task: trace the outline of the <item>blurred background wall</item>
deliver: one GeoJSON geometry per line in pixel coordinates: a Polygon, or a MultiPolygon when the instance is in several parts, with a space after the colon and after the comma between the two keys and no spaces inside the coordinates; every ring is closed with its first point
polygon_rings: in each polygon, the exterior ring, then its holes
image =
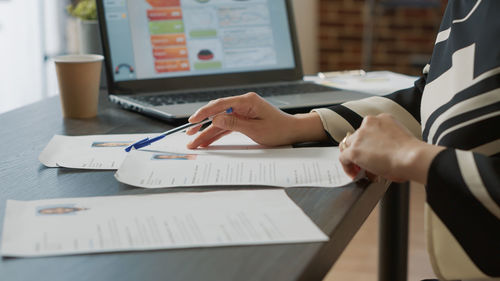
{"type": "Polygon", "coordinates": [[[373,70],[378,70],[382,69],[414,75],[421,75],[422,68],[429,61],[438,27],[447,2],[446,0],[319,0],[318,10],[319,18],[319,69],[323,71],[330,70],[358,69],[373,70]]]}

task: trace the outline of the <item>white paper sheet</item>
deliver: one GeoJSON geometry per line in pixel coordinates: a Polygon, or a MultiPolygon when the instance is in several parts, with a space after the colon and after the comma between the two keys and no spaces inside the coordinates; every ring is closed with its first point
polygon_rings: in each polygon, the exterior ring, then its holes
{"type": "Polygon", "coordinates": [[[311,81],[328,86],[332,86],[337,88],[368,93],[374,95],[384,95],[389,94],[398,90],[408,88],[413,86],[415,81],[419,77],[405,75],[388,71],[372,71],[374,72],[369,72],[364,75],[354,75],[344,74],[325,79],[322,79],[317,76],[306,76],[303,80],[311,81]]]}
{"type": "Polygon", "coordinates": [[[7,200],[2,239],[2,256],[21,257],[30,257],[120,251],[244,245],[327,241],[328,237],[323,233],[318,228],[286,194],[283,190],[254,190],[250,191],[224,191],[197,193],[179,193],[100,197],[74,198],[30,201],[21,201],[7,200]]]}
{"type": "Polygon", "coordinates": [[[124,149],[132,143],[148,136],[147,134],[130,134],[128,135],[100,135],[78,136],[69,136],[55,135],[39,156],[40,162],[46,166],[51,167],[63,167],[85,169],[117,169],[126,156],[124,149]]]}
{"type": "MultiPolygon", "coordinates": [[[[127,155],[124,149],[132,143],[147,137],[153,137],[158,134],[150,133],[152,134],[129,134],[74,136],[69,136],[55,135],[39,156],[40,162],[48,167],[61,167],[83,169],[110,170],[117,170],[127,155]]],[[[207,149],[211,150],[218,149],[243,149],[262,148],[249,138],[239,133],[233,133],[217,141],[207,149]]],[[[181,153],[189,151],[185,146],[195,136],[188,136],[180,131],[179,133],[168,136],[162,140],[155,143],[148,147],[150,149],[159,149],[175,151],[181,153]]]]}
{"type": "Polygon", "coordinates": [[[187,153],[170,152],[166,150],[162,151],[142,150],[131,152],[114,175],[122,183],[145,188],[157,188],[183,186],[226,185],[262,185],[283,187],[302,186],[311,186],[332,187],[344,185],[352,181],[344,172],[338,159],[340,153],[338,147],[313,147],[311,148],[292,148],[249,150],[219,151],[191,151],[187,153]]]}

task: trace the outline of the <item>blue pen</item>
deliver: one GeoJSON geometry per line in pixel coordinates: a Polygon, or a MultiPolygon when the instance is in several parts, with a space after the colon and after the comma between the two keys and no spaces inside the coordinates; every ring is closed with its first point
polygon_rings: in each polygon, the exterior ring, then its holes
{"type": "MultiPolygon", "coordinates": [[[[210,116],[209,118],[197,123],[188,123],[167,131],[155,137],[151,138],[146,138],[136,142],[126,148],[125,149],[126,152],[130,152],[133,148],[138,149],[149,145],[155,142],[164,138],[164,137],[185,129],[196,126],[205,124],[212,121],[212,120],[217,114],[213,116],[210,116]]],[[[221,113],[225,113],[229,114],[233,112],[233,108],[229,108],[223,112],[221,113]]]]}

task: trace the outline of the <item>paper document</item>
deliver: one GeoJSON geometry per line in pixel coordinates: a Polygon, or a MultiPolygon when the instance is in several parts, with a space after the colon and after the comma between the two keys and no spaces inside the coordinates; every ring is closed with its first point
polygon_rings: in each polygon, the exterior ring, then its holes
{"type": "Polygon", "coordinates": [[[413,86],[418,77],[405,75],[388,71],[374,71],[372,72],[368,72],[364,75],[357,75],[343,74],[336,76],[323,79],[316,76],[306,76],[303,80],[312,81],[317,83],[342,89],[363,92],[374,95],[384,95],[392,93],[398,90],[408,88],[413,86]]]}
{"type": "Polygon", "coordinates": [[[141,150],[131,152],[114,175],[122,183],[145,188],[157,188],[183,186],[229,185],[261,185],[282,187],[307,186],[336,187],[344,185],[352,181],[344,172],[338,159],[340,152],[338,147],[313,147],[309,148],[292,148],[249,150],[219,151],[199,151],[195,150],[188,153],[181,153],[165,151],[141,150]]]}
{"type": "Polygon", "coordinates": [[[85,169],[117,169],[126,156],[124,148],[136,141],[144,138],[150,135],[145,134],[130,134],[128,135],[100,135],[78,136],[71,136],[55,135],[39,156],[40,162],[48,167],[61,167],[85,169]]]}
{"type": "MultiPolygon", "coordinates": [[[[95,135],[81,136],[69,136],[55,135],[39,156],[40,162],[46,166],[51,167],[61,167],[83,169],[88,169],[117,170],[127,155],[124,149],[132,143],[147,137],[155,136],[158,134],[152,133],[150,134],[95,135]]],[[[238,133],[232,133],[215,142],[209,149],[239,149],[262,148],[249,138],[242,134],[238,133]]],[[[147,147],[153,149],[166,149],[179,152],[187,152],[186,144],[195,136],[189,136],[184,133],[181,132],[168,136],[164,139],[147,147]]]]}
{"type": "Polygon", "coordinates": [[[225,191],[194,193],[178,193],[101,197],[75,198],[29,201],[21,201],[7,200],[2,239],[2,256],[21,257],[30,257],[120,251],[223,246],[328,241],[327,237],[282,190],[254,190],[252,191],[225,191]]]}

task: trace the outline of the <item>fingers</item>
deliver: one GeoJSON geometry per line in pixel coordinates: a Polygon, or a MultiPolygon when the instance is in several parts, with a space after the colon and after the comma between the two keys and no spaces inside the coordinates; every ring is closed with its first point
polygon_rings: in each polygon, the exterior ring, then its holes
{"type": "MultiPolygon", "coordinates": [[[[211,125],[201,132],[199,136],[197,137],[186,146],[190,149],[194,149],[200,146],[204,147],[208,145],[226,134],[220,135],[222,132],[226,132],[237,131],[247,135],[253,132],[254,125],[251,119],[243,118],[235,114],[221,114],[215,116],[213,120],[211,125]]],[[[196,133],[200,130],[201,126],[198,126],[191,128],[186,132],[188,135],[192,135],[196,133]]]]}
{"type": "Polygon", "coordinates": [[[208,146],[218,140],[224,136],[228,135],[229,134],[233,132],[231,131],[222,131],[222,132],[216,135],[204,143],[203,143],[199,146],[203,148],[208,146]]]}
{"type": "Polygon", "coordinates": [[[343,165],[344,172],[350,177],[353,179],[357,177],[357,175],[361,172],[361,168],[358,166],[354,164],[349,164],[351,165],[343,165]]]}
{"type": "Polygon", "coordinates": [[[339,159],[346,174],[350,177],[354,179],[361,170],[361,168],[353,162],[350,156],[346,151],[350,149],[351,141],[351,134],[349,131],[344,138],[339,144],[339,148],[341,153],[339,159]]]}
{"type": "MultiPolygon", "coordinates": [[[[229,108],[233,108],[233,112],[235,107],[241,109],[241,100],[251,98],[251,94],[257,94],[253,93],[249,93],[249,94],[227,98],[223,98],[211,101],[206,105],[197,110],[188,120],[191,123],[195,123],[200,122],[212,116],[215,116],[225,111],[229,108]]],[[[189,135],[193,135],[200,131],[202,125],[189,128],[185,133],[189,135]]]]}
{"type": "Polygon", "coordinates": [[[222,129],[217,127],[212,124],[204,130],[193,140],[187,144],[187,148],[191,149],[195,149],[202,145],[208,146],[211,142],[209,141],[211,140],[222,132],[226,131],[222,129]]]}
{"type": "MultiPolygon", "coordinates": [[[[339,144],[339,148],[341,153],[339,159],[346,174],[353,179],[356,178],[362,169],[359,165],[354,162],[355,160],[353,156],[353,147],[352,143],[354,139],[358,137],[359,134],[357,130],[354,134],[347,132],[346,136],[339,144]]],[[[366,171],[365,175],[367,176],[369,180],[374,181],[378,177],[370,172],[366,171]]]]}
{"type": "Polygon", "coordinates": [[[346,154],[347,147],[343,147],[339,159],[345,172],[349,177],[353,178],[357,177],[356,176],[359,172],[361,170],[360,167],[353,162],[351,160],[346,154]]]}
{"type": "MultiPolygon", "coordinates": [[[[347,175],[353,179],[355,179],[362,170],[362,168],[356,164],[352,162],[347,158],[346,157],[342,157],[342,153],[340,158],[339,156],[339,159],[342,165],[344,171],[347,175]]],[[[365,175],[370,181],[375,182],[379,182],[380,178],[379,176],[371,172],[367,171],[365,171],[365,175]]]]}
{"type": "Polygon", "coordinates": [[[190,123],[194,123],[199,122],[209,117],[217,114],[223,112],[229,108],[233,108],[233,112],[252,118],[254,116],[247,116],[252,114],[252,109],[255,105],[261,98],[255,93],[248,93],[243,95],[218,99],[211,101],[206,105],[197,110],[188,120],[190,123]]]}
{"type": "Polygon", "coordinates": [[[204,125],[197,125],[199,126],[195,126],[187,129],[186,134],[189,135],[193,135],[197,133],[202,127],[204,125]]]}
{"type": "Polygon", "coordinates": [[[254,120],[238,116],[237,114],[231,114],[229,115],[221,115],[215,116],[212,122],[213,125],[219,128],[226,130],[236,131],[241,132],[247,135],[252,133],[254,125],[254,120]]]}

